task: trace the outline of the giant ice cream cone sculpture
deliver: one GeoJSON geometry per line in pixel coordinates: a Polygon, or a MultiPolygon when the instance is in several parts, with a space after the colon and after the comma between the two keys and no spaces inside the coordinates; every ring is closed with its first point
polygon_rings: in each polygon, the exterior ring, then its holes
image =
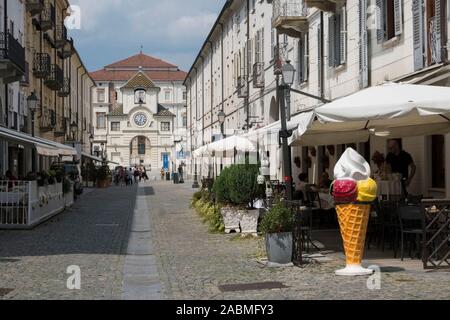
{"type": "Polygon", "coordinates": [[[332,191],[335,201],[346,257],[347,268],[335,272],[338,275],[346,275],[351,276],[372,274],[373,270],[363,268],[361,263],[364,253],[365,243],[371,207],[371,203],[376,199],[377,191],[377,187],[376,182],[370,179],[370,165],[354,150],[349,147],[336,165],[334,174],[336,181],[334,182],[332,191]]]}

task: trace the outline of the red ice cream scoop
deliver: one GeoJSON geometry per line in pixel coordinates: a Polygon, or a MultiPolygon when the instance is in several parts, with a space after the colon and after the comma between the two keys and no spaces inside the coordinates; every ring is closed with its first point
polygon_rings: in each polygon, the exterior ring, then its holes
{"type": "Polygon", "coordinates": [[[356,202],[358,197],[357,186],[357,182],[353,180],[335,180],[331,187],[331,193],[336,203],[349,203],[356,202]]]}

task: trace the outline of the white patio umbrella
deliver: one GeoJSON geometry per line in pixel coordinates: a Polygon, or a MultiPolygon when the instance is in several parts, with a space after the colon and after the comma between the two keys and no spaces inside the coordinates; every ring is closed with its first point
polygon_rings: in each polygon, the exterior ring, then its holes
{"type": "Polygon", "coordinates": [[[442,134],[450,132],[450,88],[431,86],[389,83],[384,85],[369,88],[317,108],[313,111],[303,114],[297,119],[298,127],[291,139],[291,145],[295,146],[304,145],[321,145],[340,144],[367,141],[371,135],[389,138],[399,138],[409,136],[418,136],[434,134],[442,134]]]}
{"type": "Polygon", "coordinates": [[[256,145],[246,138],[238,136],[232,136],[225,139],[217,141],[209,145],[208,149],[210,152],[214,152],[218,153],[223,152],[229,153],[235,150],[239,152],[256,152],[257,150],[256,145]]]}

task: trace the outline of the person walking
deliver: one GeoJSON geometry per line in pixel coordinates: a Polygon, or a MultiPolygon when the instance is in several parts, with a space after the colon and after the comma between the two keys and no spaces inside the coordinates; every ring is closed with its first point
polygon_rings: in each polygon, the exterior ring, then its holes
{"type": "Polygon", "coordinates": [[[134,181],[136,185],[138,182],[138,178],[140,182],[142,179],[141,180],[140,170],[136,167],[135,166],[134,173],[134,181]]]}
{"type": "Polygon", "coordinates": [[[163,167],[161,170],[161,178],[164,182],[165,173],[165,169],[163,167]]]}
{"type": "Polygon", "coordinates": [[[127,175],[128,181],[128,185],[133,186],[133,179],[134,177],[133,170],[131,167],[128,172],[128,177],[127,175]]]}

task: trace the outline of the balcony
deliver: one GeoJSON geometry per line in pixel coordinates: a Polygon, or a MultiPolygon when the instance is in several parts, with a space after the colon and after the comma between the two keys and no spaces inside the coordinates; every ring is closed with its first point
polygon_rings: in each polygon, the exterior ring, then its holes
{"type": "Polygon", "coordinates": [[[67,119],[62,117],[58,117],[56,120],[56,125],[54,133],[55,138],[56,137],[65,137],[67,130],[67,119]]]}
{"type": "Polygon", "coordinates": [[[61,50],[61,51],[58,52],[58,56],[62,59],[66,59],[71,57],[74,53],[74,49],[73,40],[72,38],[66,41],[61,50]]]}
{"type": "Polygon", "coordinates": [[[316,8],[323,11],[328,12],[335,12],[338,5],[341,5],[347,1],[345,0],[304,0],[307,8],[316,8]]]}
{"type": "Polygon", "coordinates": [[[53,130],[55,128],[56,124],[56,115],[54,110],[51,110],[45,107],[43,107],[41,111],[41,114],[39,122],[39,127],[41,132],[49,132],[53,130]]]}
{"type": "Polygon", "coordinates": [[[253,87],[256,88],[264,88],[265,86],[265,71],[264,62],[258,62],[253,65],[253,87]]]}
{"type": "Polygon", "coordinates": [[[13,35],[9,33],[0,33],[0,76],[5,84],[10,83],[16,82],[21,80],[25,73],[25,50],[24,48],[13,35]]]}
{"type": "Polygon", "coordinates": [[[54,45],[56,49],[59,49],[63,48],[67,40],[67,28],[62,24],[58,25],[57,24],[56,31],[54,45]]]}
{"type": "Polygon", "coordinates": [[[47,1],[46,0],[43,11],[41,13],[40,21],[39,26],[40,24],[40,30],[44,32],[48,31],[54,28],[56,23],[56,14],[55,7],[47,1]]]}
{"type": "Polygon", "coordinates": [[[63,88],[64,80],[64,76],[63,72],[59,66],[55,64],[51,64],[50,66],[50,70],[48,75],[45,79],[44,84],[49,88],[54,91],[57,91],[63,88]]]}
{"type": "Polygon", "coordinates": [[[58,95],[60,97],[68,97],[70,94],[70,78],[64,78],[63,83],[63,87],[59,90],[58,95]]]}
{"type": "Polygon", "coordinates": [[[49,54],[43,53],[35,53],[34,56],[34,60],[33,73],[35,77],[40,79],[45,78],[49,75],[50,71],[51,59],[49,54]]]}
{"type": "Polygon", "coordinates": [[[280,34],[285,34],[291,37],[297,38],[301,37],[301,32],[307,32],[309,28],[309,25],[307,17],[308,13],[308,9],[303,1],[295,0],[273,0],[273,13],[272,26],[277,29],[280,34]]]}
{"type": "Polygon", "coordinates": [[[44,0],[26,0],[25,5],[26,10],[33,16],[34,16],[41,13],[44,8],[44,0]]]}
{"type": "Polygon", "coordinates": [[[248,87],[247,82],[244,76],[239,76],[237,80],[237,85],[236,83],[237,89],[238,98],[246,98],[248,94],[248,87]]]}

